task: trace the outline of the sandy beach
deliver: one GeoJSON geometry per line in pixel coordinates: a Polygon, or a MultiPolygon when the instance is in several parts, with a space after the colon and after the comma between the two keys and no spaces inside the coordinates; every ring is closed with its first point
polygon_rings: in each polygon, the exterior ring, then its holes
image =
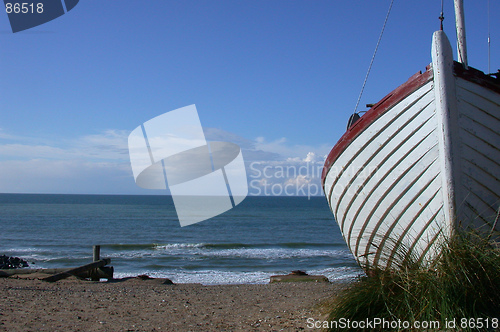
{"type": "Polygon", "coordinates": [[[0,290],[2,297],[0,304],[0,330],[5,331],[200,331],[289,331],[308,330],[306,319],[310,317],[317,319],[321,317],[321,304],[344,286],[344,284],[320,283],[313,282],[233,285],[166,284],[164,279],[153,279],[143,280],[136,278],[110,282],[94,282],[71,279],[50,283],[36,279],[12,278],[0,278],[0,290]]]}

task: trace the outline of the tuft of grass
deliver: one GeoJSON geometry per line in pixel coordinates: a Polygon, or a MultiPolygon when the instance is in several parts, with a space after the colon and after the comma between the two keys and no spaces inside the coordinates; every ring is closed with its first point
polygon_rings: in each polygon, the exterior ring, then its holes
{"type": "MultiPolygon", "coordinates": [[[[389,269],[373,269],[368,271],[368,276],[359,277],[354,283],[335,298],[331,306],[329,321],[337,321],[341,319],[353,321],[372,321],[376,319],[391,321],[424,322],[439,321],[443,331],[446,322],[463,318],[484,319],[500,318],[500,250],[493,243],[473,233],[460,233],[447,240],[441,246],[439,255],[430,266],[424,266],[407,256],[398,264],[389,269]]],[[[332,326],[329,331],[360,330],[356,328],[349,329],[332,326]]],[[[463,331],[478,331],[477,326],[468,328],[459,328],[463,331]]],[[[380,330],[380,326],[376,328],[367,327],[365,331],[380,330]]],[[[398,330],[398,328],[390,328],[385,330],[398,330]]]]}

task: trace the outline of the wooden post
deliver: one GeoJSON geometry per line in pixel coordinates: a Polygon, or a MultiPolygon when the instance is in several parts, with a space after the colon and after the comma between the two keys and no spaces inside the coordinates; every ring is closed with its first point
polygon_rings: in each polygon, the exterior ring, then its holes
{"type": "Polygon", "coordinates": [[[100,260],[100,245],[94,245],[93,248],[93,260],[94,262],[100,260]]]}
{"type": "MultiPolygon", "coordinates": [[[[93,262],[96,262],[100,260],[100,245],[94,245],[93,248],[93,262]]],[[[95,269],[91,271],[93,272],[92,275],[91,280],[94,281],[99,281],[100,279],[100,277],[98,275],[98,268],[95,269]]]]}

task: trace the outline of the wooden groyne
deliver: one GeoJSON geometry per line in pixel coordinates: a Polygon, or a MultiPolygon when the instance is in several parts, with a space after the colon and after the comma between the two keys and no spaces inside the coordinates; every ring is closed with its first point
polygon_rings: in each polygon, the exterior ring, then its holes
{"type": "Polygon", "coordinates": [[[0,277],[9,277],[17,275],[22,275],[38,273],[51,275],[42,279],[40,279],[48,282],[55,282],[71,276],[75,276],[79,278],[88,279],[94,281],[98,281],[101,279],[113,279],[114,268],[112,266],[108,266],[112,260],[108,258],[100,259],[100,246],[93,246],[93,262],[88,264],[73,268],[43,269],[30,269],[26,268],[8,269],[0,269],[0,277]]]}

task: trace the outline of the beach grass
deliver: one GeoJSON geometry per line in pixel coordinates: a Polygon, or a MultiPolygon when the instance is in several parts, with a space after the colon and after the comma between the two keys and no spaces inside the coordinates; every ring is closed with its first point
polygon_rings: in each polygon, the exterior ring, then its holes
{"type": "MultiPolygon", "coordinates": [[[[430,266],[424,267],[415,260],[408,258],[390,269],[379,269],[371,270],[368,276],[360,276],[351,286],[334,298],[330,307],[329,321],[349,320],[358,322],[363,321],[409,322],[411,327],[414,322],[424,323],[439,322],[440,329],[445,330],[452,324],[460,331],[497,330],[500,316],[500,250],[496,245],[474,233],[458,233],[441,245],[441,253],[430,266]]],[[[341,328],[333,324],[329,326],[329,331],[360,330],[357,328],[341,328]]],[[[384,330],[403,330],[402,325],[393,323],[392,327],[386,324],[384,330]]],[[[364,330],[381,330],[381,324],[376,327],[370,326],[364,330]]]]}

